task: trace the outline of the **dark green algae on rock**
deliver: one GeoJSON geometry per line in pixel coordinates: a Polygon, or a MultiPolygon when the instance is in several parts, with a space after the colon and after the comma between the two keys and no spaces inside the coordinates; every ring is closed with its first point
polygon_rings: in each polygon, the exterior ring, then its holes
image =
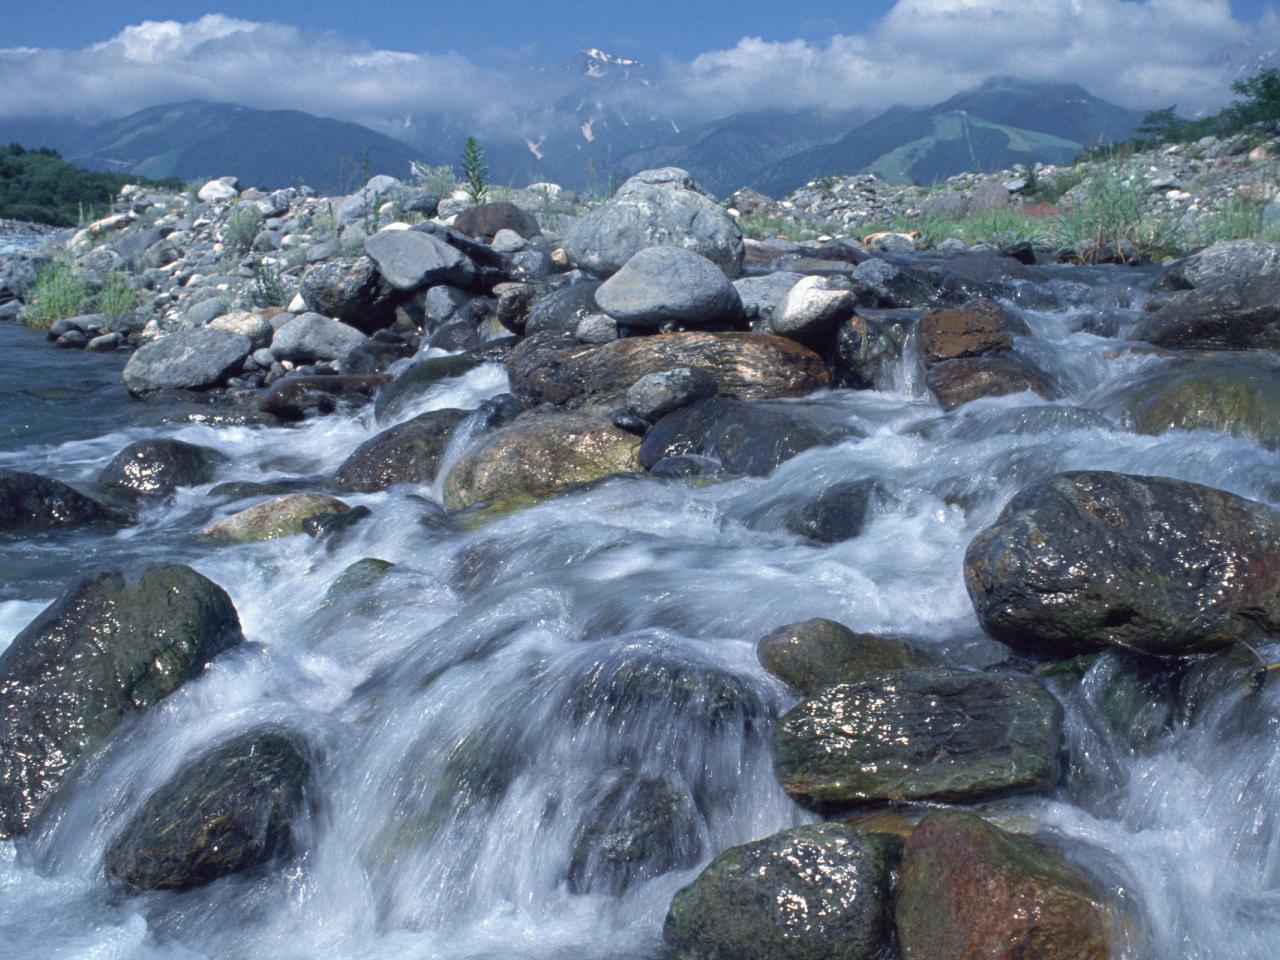
{"type": "Polygon", "coordinates": [[[186,566],[155,564],[130,581],[121,572],[95,572],[71,586],[16,637],[0,657],[0,838],[23,833],[80,757],[98,748],[126,718],[160,701],[203,670],[214,657],[244,640],[238,617],[230,598],[219,586],[186,566]]]}
{"type": "Polygon", "coordinates": [[[864,803],[926,799],[965,802],[1052,788],[1059,780],[1063,711],[1057,699],[1039,683],[1029,678],[944,667],[911,667],[878,672],[822,690],[783,716],[774,735],[775,772],[785,791],[801,804],[822,809],[836,809],[864,803]]]}

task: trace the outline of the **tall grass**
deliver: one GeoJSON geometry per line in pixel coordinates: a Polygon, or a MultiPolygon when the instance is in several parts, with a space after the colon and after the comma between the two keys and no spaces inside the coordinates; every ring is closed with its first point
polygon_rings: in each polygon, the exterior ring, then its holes
{"type": "Polygon", "coordinates": [[[56,258],[44,267],[37,276],[34,296],[30,308],[26,314],[26,325],[36,329],[46,329],[57,320],[79,315],[87,292],[86,284],[78,275],[72,262],[65,258],[56,258]]]}
{"type": "Polygon", "coordinates": [[[109,274],[96,299],[96,310],[109,319],[118,319],[132,313],[136,308],[139,301],[138,292],[129,284],[128,279],[123,273],[118,271],[109,274]]]}

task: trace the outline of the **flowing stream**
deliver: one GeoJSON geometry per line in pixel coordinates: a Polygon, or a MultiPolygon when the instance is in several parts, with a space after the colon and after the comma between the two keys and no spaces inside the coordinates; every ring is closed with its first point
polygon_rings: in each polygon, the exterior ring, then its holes
{"type": "MultiPolygon", "coordinates": [[[[448,518],[430,487],[343,498],[372,508],[372,517],[327,543],[301,537],[213,549],[194,536],[205,523],[249,504],[209,498],[210,486],[183,489],[121,532],[53,534],[6,541],[0,554],[0,649],[77,574],[164,560],[189,563],[231,593],[249,641],[115,735],[26,838],[0,845],[0,955],[16,958],[251,958],[335,960],[638,958],[662,955],[661,926],[671,895],[722,849],[813,818],[787,799],[772,776],[769,736],[776,718],[798,699],[756,662],[755,641],[776,626],[822,615],[860,629],[915,637],[953,662],[988,666],[1008,653],[980,633],[961,578],[964,548],[1022,484],[1057,471],[1090,468],[1181,477],[1280,506],[1280,453],[1208,430],[1141,437],[1126,429],[1117,400],[1124,387],[1164,358],[1080,331],[1086,317],[1104,308],[1132,321],[1151,275],[1104,269],[1066,271],[1047,285],[1059,302],[1053,310],[1022,309],[1038,340],[1027,347],[1067,390],[1055,403],[1024,395],[976,401],[946,416],[922,388],[911,356],[885,391],[840,391],[805,399],[861,435],[793,458],[768,477],[701,486],[628,475],[467,530],[448,518]],[[104,882],[102,851],[134,810],[186,760],[235,731],[272,720],[305,734],[322,759],[315,808],[295,863],[260,878],[232,878],[183,894],[121,898],[104,882]],[[835,480],[877,478],[887,493],[859,537],[819,548],[783,531],[785,506],[835,480]],[[582,844],[583,828],[658,796],[676,826],[652,842],[675,868],[661,873],[582,844]],[[369,556],[397,565],[366,590],[334,599],[327,591],[347,565],[369,556]]],[[[1139,908],[1129,955],[1144,958],[1272,959],[1280,942],[1280,742],[1274,722],[1246,741],[1226,741],[1215,717],[1165,734],[1138,756],[1102,728],[1092,672],[1067,702],[1072,773],[1056,794],[998,803],[1001,815],[1044,825],[1139,908]]],[[[230,457],[217,481],[327,477],[375,428],[360,415],[339,414],[287,428],[192,422],[166,408],[128,401],[118,379],[123,357],[62,354],[15,325],[0,325],[6,376],[1,386],[0,465],[87,483],[129,441],[160,434],[214,447],[230,457]]],[[[507,389],[504,369],[492,364],[441,385],[413,411],[476,404],[507,389]]]]}

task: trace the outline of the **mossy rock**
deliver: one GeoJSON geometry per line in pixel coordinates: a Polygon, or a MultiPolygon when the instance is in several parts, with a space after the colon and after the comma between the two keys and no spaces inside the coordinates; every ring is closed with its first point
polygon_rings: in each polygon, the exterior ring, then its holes
{"type": "Polygon", "coordinates": [[[810,695],[821,689],[883,670],[933,664],[937,659],[902,639],[855,632],[835,621],[823,618],[814,618],[806,621],[781,627],[761,639],[757,646],[757,655],[762,665],[774,675],[803,694],[810,695]]]}
{"type": "Polygon", "coordinates": [[[204,528],[200,535],[203,539],[234,542],[255,542],[305,533],[305,523],[310,519],[347,513],[351,509],[340,500],[325,495],[298,493],[272,499],[231,515],[204,528]]]}
{"type": "Polygon", "coordinates": [[[1235,436],[1252,437],[1271,450],[1280,447],[1280,363],[1268,357],[1242,355],[1214,357],[1177,365],[1170,371],[1162,371],[1132,393],[1125,405],[1137,432],[1155,435],[1171,429],[1211,429],[1235,436]]]}

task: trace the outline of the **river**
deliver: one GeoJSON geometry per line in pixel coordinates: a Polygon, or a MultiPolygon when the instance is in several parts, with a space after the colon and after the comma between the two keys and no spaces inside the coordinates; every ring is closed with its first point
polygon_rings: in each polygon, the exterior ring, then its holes
{"type": "MultiPolygon", "coordinates": [[[[121,532],[57,533],[6,542],[0,584],[0,648],[75,576],[93,568],[166,560],[189,563],[231,593],[249,641],[122,730],[24,839],[0,844],[0,943],[12,958],[157,958],[622,960],[662,955],[661,926],[671,895],[719,850],[813,818],[790,802],[773,779],[768,734],[796,697],[756,662],[755,641],[776,626],[822,615],[864,630],[912,636],[953,662],[981,666],[1004,660],[1008,651],[981,635],[961,577],[964,549],[1021,485],[1060,470],[1097,469],[1178,477],[1280,505],[1280,455],[1250,440],[1202,430],[1141,437],[1124,426],[1117,401],[1125,385],[1166,359],[1081,330],[1085,318],[1103,308],[1134,320],[1152,274],[1103,268],[1061,272],[1053,310],[1022,309],[1038,340],[1026,347],[1066,390],[1052,403],[1026,395],[980,400],[946,416],[925,391],[910,355],[884,391],[836,391],[808,398],[860,436],[797,456],[770,475],[701,487],[643,477],[623,477],[468,530],[447,521],[435,487],[343,497],[373,515],[333,542],[300,537],[212,549],[194,536],[210,520],[247,505],[209,497],[210,485],[183,489],[121,532]],[[306,734],[323,757],[318,808],[297,863],[260,879],[222,881],[186,894],[112,895],[101,870],[103,849],[134,808],[187,758],[235,730],[273,720],[306,734]],[[683,850],[697,865],[639,879],[619,893],[606,864],[574,855],[584,816],[653,782],[679,799],[683,850]],[[817,548],[781,530],[783,507],[819,486],[870,476],[888,492],[858,538],[817,548]],[[325,595],[344,567],[367,556],[397,564],[368,591],[331,603],[325,595]]],[[[1057,835],[1138,910],[1129,957],[1270,960],[1280,942],[1280,737],[1251,739],[1248,750],[1224,749],[1214,720],[1165,733],[1146,754],[1135,754],[1106,731],[1093,690],[1106,678],[1090,676],[1067,704],[1071,773],[1058,792],[990,806],[1057,835]]],[[[339,414],[290,428],[216,424],[182,409],[130,402],[117,380],[123,357],[64,354],[17,326],[1,325],[0,465],[86,483],[127,442],[159,434],[213,447],[230,457],[216,481],[327,477],[375,428],[360,415],[339,414]]],[[[405,416],[448,406],[472,407],[507,388],[503,368],[490,364],[444,384],[405,416]]]]}

